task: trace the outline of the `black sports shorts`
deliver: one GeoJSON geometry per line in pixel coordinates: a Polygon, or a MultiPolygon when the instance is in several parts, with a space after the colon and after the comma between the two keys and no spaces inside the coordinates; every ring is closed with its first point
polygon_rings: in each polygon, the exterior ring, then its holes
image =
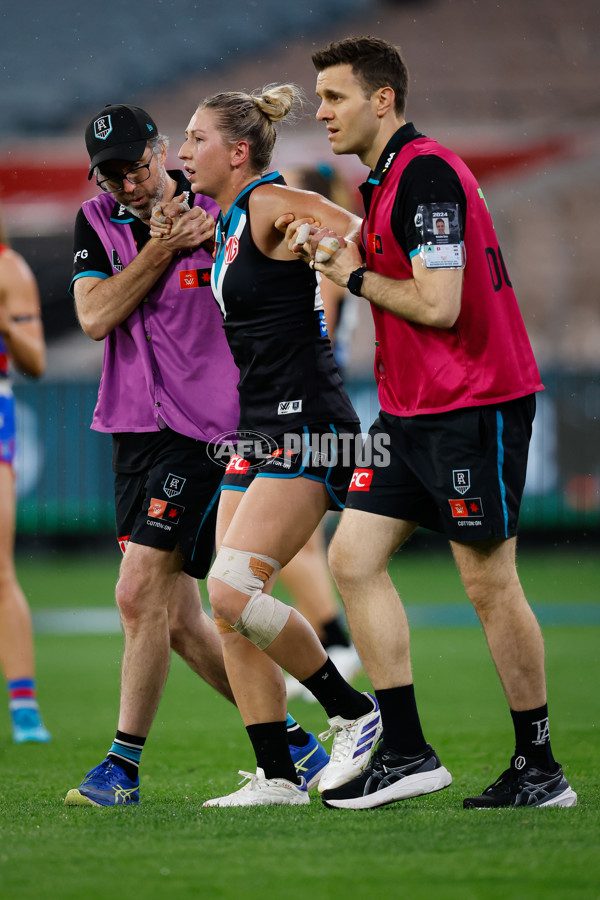
{"type": "Polygon", "coordinates": [[[389,465],[357,467],[353,475],[346,502],[346,507],[413,522],[446,535],[452,541],[462,542],[513,537],[516,533],[519,510],[525,481],[528,453],[536,402],[534,394],[508,402],[463,409],[439,414],[399,417],[381,411],[368,433],[373,440],[387,434],[390,454],[389,465]]]}
{"type": "Polygon", "coordinates": [[[115,502],[118,541],[124,553],[129,540],[142,545],[169,550],[178,547],[184,559],[183,571],[195,578],[204,578],[209,570],[214,549],[215,528],[219,489],[224,470],[207,455],[205,443],[179,434],[167,428],[158,432],[140,435],[127,435],[127,452],[130,459],[136,459],[135,444],[144,449],[136,458],[144,458],[144,468],[133,472],[115,471],[115,502]]]}
{"type": "Polygon", "coordinates": [[[246,491],[255,478],[291,478],[302,477],[321,482],[326,486],[331,500],[330,508],[338,511],[343,508],[348,488],[362,444],[362,436],[359,423],[337,423],[325,425],[302,426],[289,433],[270,438],[265,442],[247,445],[243,455],[236,454],[229,460],[220,489],[246,491]]]}

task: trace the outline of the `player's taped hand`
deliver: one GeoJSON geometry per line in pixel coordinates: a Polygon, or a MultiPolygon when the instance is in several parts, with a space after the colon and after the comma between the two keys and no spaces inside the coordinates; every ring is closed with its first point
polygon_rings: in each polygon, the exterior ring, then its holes
{"type": "Polygon", "coordinates": [[[190,211],[189,205],[185,199],[185,195],[183,193],[169,202],[162,202],[154,206],[150,220],[151,236],[156,237],[161,237],[170,234],[171,228],[174,221],[185,213],[190,211]]]}
{"type": "Polygon", "coordinates": [[[346,246],[345,239],[328,228],[313,228],[310,235],[311,255],[314,263],[323,265],[328,263],[339,249],[346,246]]]}

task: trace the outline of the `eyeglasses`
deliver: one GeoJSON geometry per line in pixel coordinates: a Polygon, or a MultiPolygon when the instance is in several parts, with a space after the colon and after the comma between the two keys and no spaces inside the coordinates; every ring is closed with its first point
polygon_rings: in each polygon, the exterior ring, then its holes
{"type": "Polygon", "coordinates": [[[125,180],[131,184],[139,184],[144,182],[150,178],[150,167],[154,152],[152,149],[150,157],[147,163],[138,166],[126,172],[121,176],[113,176],[100,180],[96,179],[97,186],[106,192],[113,193],[123,190],[125,180]]]}

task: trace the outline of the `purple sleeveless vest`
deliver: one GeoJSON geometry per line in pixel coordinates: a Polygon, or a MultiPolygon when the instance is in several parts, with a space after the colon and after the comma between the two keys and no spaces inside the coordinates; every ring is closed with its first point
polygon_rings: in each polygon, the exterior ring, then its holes
{"type": "MultiPolygon", "coordinates": [[[[175,432],[207,442],[219,433],[236,427],[239,414],[237,388],[238,373],[224,335],[222,315],[213,297],[206,273],[212,267],[212,258],[203,248],[178,253],[146,297],[122,324],[116,327],[105,339],[103,367],[97,403],[91,428],[103,432],[152,432],[160,429],[160,419],[175,432]]],[[[85,202],[81,209],[100,238],[111,263],[116,255],[124,268],[138,255],[130,226],[110,221],[115,199],[104,193],[85,202]]],[[[196,194],[194,202],[216,217],[218,210],[212,200],[196,194]]]]}

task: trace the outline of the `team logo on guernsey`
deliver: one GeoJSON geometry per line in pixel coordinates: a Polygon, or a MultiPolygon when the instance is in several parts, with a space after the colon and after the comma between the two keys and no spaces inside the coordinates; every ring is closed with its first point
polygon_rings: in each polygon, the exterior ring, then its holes
{"type": "Polygon", "coordinates": [[[373,469],[364,469],[356,468],[352,476],[348,491],[368,491],[370,490],[373,473],[373,469]]]}
{"type": "Polygon", "coordinates": [[[130,534],[123,536],[117,538],[118,543],[121,550],[124,555],[127,548],[130,538],[130,534]]]}
{"type": "Polygon", "coordinates": [[[170,498],[180,494],[187,479],[170,473],[169,474],[163,487],[164,493],[170,498]]]}
{"type": "Polygon", "coordinates": [[[180,270],[179,275],[180,289],[184,289],[195,288],[201,286],[205,286],[210,284],[210,269],[194,269],[190,270],[180,270]]]}
{"type": "Polygon", "coordinates": [[[367,247],[369,252],[382,255],[383,251],[382,239],[380,235],[373,233],[369,233],[367,236],[367,247]]]}
{"type": "Polygon", "coordinates": [[[461,494],[465,494],[470,488],[470,469],[465,470],[453,470],[453,486],[456,491],[461,494]]]}
{"type": "Polygon", "coordinates": [[[229,265],[234,261],[238,254],[239,250],[239,241],[237,235],[232,235],[227,240],[225,245],[224,258],[226,264],[229,265]]]}
{"type": "Polygon", "coordinates": [[[123,265],[116,250],[113,248],[111,251],[111,264],[115,270],[121,272],[123,269],[123,265]]]}
{"type": "Polygon", "coordinates": [[[185,507],[160,499],[152,498],[147,515],[153,518],[164,519],[175,524],[179,522],[180,515],[185,511],[185,507]]]}
{"type": "Polygon", "coordinates": [[[467,499],[449,499],[453,518],[480,518],[484,516],[482,507],[481,498],[469,498],[467,499]]]}
{"type": "Polygon", "coordinates": [[[101,140],[106,140],[112,131],[113,129],[110,115],[105,115],[94,121],[94,136],[101,140]]]}

